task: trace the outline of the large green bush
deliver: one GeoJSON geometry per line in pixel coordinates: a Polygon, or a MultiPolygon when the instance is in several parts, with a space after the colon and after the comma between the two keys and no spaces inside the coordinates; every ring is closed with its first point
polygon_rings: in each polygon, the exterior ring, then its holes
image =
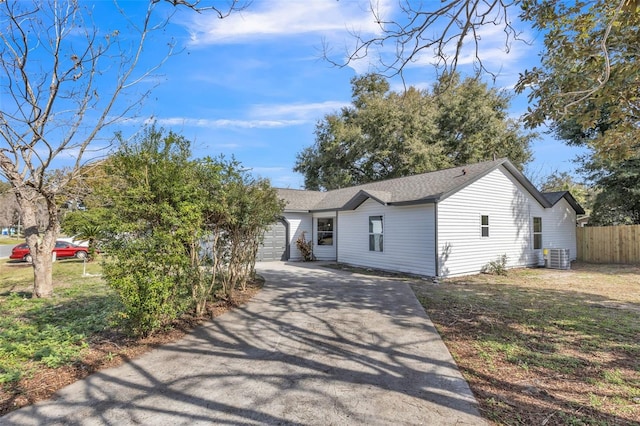
{"type": "Polygon", "coordinates": [[[152,235],[135,239],[122,241],[111,245],[112,251],[103,268],[105,278],[111,287],[118,292],[122,305],[119,315],[120,324],[131,334],[142,335],[167,326],[190,307],[188,283],[184,275],[185,262],[181,252],[175,252],[176,246],[170,241],[163,240],[152,235]]]}
{"type": "Polygon", "coordinates": [[[247,281],[252,277],[259,240],[267,227],[281,214],[283,206],[268,181],[253,178],[238,162],[207,158],[191,160],[190,143],[180,136],[150,127],[137,140],[121,142],[119,150],[105,162],[105,176],[95,194],[100,194],[100,204],[108,209],[105,232],[111,236],[106,243],[105,277],[109,285],[119,293],[124,308],[121,314],[122,323],[133,334],[146,334],[170,324],[177,316],[189,310],[199,316],[205,314],[207,305],[219,288],[223,297],[231,299],[236,288],[244,289],[247,281]]]}

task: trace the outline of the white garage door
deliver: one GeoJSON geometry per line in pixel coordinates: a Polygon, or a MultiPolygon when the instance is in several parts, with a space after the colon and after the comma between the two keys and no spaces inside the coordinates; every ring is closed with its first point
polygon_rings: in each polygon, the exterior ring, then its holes
{"type": "Polygon", "coordinates": [[[257,261],[274,261],[287,260],[286,224],[282,222],[277,222],[268,229],[265,233],[262,245],[259,247],[257,255],[257,261]]]}

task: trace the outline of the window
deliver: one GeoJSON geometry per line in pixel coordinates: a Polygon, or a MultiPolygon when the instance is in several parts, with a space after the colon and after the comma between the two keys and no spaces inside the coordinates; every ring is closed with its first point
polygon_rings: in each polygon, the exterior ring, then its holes
{"type": "Polygon", "coordinates": [[[541,217],[534,217],[533,220],[533,235],[534,249],[541,249],[542,247],[542,222],[541,217]]]}
{"type": "Polygon", "coordinates": [[[489,237],[489,216],[487,215],[482,215],[481,218],[481,236],[484,237],[489,237]]]}
{"type": "Polygon", "coordinates": [[[383,216],[369,216],[369,250],[374,251],[383,252],[383,216]]]}
{"type": "Polygon", "coordinates": [[[334,228],[333,224],[334,220],[333,218],[317,218],[317,245],[326,245],[330,246],[333,245],[333,236],[334,228]]]}

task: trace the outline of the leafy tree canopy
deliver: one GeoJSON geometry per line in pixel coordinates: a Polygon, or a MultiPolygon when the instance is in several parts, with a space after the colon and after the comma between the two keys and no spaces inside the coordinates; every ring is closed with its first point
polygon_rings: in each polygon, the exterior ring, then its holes
{"type": "Polygon", "coordinates": [[[424,172],[506,156],[520,169],[532,158],[529,146],[534,134],[524,132],[518,122],[508,117],[509,96],[476,79],[468,78],[463,80],[456,74],[442,76],[430,91],[410,87],[404,92],[391,91],[388,82],[379,75],[370,74],[352,79],[352,105],[336,113],[326,115],[317,125],[315,143],[298,154],[294,170],[304,175],[306,189],[332,189],[424,172]]]}
{"type": "Polygon", "coordinates": [[[532,104],[525,118],[529,126],[535,126],[549,120],[555,123],[558,136],[567,137],[566,130],[571,129],[568,142],[590,146],[597,158],[618,160],[632,157],[637,150],[640,133],[640,66],[638,60],[640,49],[640,17],[639,2],[627,0],[617,1],[598,0],[590,2],[521,1],[522,18],[533,22],[534,27],[543,33],[545,50],[541,57],[542,65],[522,74],[516,89],[521,92],[530,89],[529,98],[532,104]]]}
{"type": "Polygon", "coordinates": [[[597,183],[600,191],[595,199],[589,225],[601,225],[640,224],[640,155],[637,154],[631,158],[621,161],[604,160],[589,163],[587,167],[590,172],[590,178],[597,183]]]}
{"type": "Polygon", "coordinates": [[[569,191],[576,200],[585,210],[589,214],[596,196],[594,188],[580,182],[577,182],[572,175],[566,172],[560,172],[556,170],[543,181],[539,187],[542,192],[569,191]]]}

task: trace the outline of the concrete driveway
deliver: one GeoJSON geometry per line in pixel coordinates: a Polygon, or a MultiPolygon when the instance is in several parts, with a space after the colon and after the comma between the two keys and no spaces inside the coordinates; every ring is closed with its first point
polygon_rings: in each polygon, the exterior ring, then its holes
{"type": "Polygon", "coordinates": [[[446,348],[406,283],[330,270],[315,264],[286,264],[275,262],[259,264],[258,270],[268,280],[264,289],[245,306],[207,323],[180,341],[164,346],[122,366],[101,371],[61,390],[55,398],[11,413],[0,419],[0,424],[20,425],[65,424],[93,425],[98,424],[119,425],[132,424],[173,425],[213,424],[342,425],[356,424],[379,425],[485,425],[478,413],[475,400],[446,348]]]}

